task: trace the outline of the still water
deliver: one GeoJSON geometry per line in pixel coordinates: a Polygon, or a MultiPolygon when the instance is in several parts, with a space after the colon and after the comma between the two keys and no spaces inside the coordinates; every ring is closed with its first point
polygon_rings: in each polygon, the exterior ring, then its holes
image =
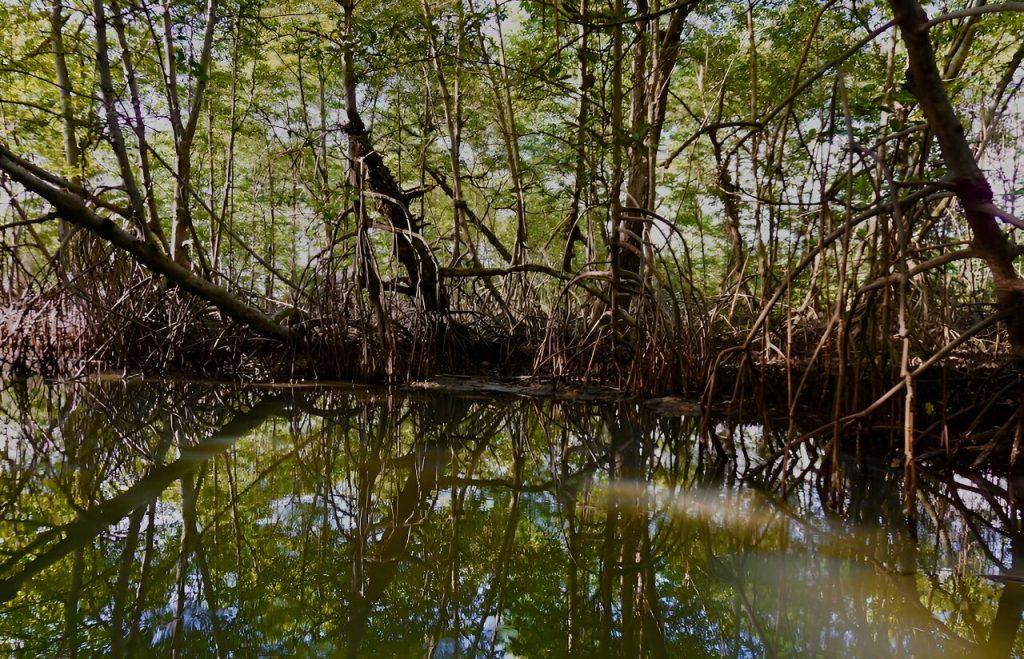
{"type": "Polygon", "coordinates": [[[808,453],[787,462],[784,490],[778,469],[749,480],[750,470],[783,441],[757,425],[733,425],[655,411],[638,404],[326,388],[289,389],[172,382],[95,381],[58,385],[19,381],[3,383],[0,403],[0,651],[18,656],[366,656],[370,657],[537,656],[1007,656],[1024,650],[1018,629],[1024,602],[1024,542],[1013,482],[987,475],[918,474],[911,516],[904,504],[903,473],[880,456],[823,475],[825,460],[808,453]]]}

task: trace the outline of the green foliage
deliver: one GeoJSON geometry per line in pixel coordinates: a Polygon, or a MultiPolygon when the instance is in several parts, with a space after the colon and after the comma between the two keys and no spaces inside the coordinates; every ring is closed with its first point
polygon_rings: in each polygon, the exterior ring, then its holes
{"type": "MultiPolygon", "coordinates": [[[[218,0],[209,68],[201,65],[208,1],[121,4],[127,53],[112,24],[107,29],[114,94],[132,178],[141,186],[143,154],[149,161],[155,222],[171,234],[181,147],[187,149],[193,269],[244,294],[264,293],[283,273],[302,281],[303,291],[273,296],[260,304],[273,313],[357,269],[356,163],[350,163],[346,94],[352,92],[372,145],[403,190],[428,190],[409,207],[414,223],[439,266],[508,267],[485,233],[494,235],[510,254],[521,231],[530,264],[561,269],[572,225],[582,230],[567,267],[582,273],[615,269],[612,244],[613,202],[642,206],[650,223],[630,228],[649,263],[642,276],[657,295],[683,299],[699,291],[711,307],[736,309],[735,299],[746,299],[752,317],[788,281],[809,303],[785,297],[773,308],[778,315],[797,309],[814,324],[841,306],[867,303],[856,287],[899,271],[901,261],[925,262],[972,236],[949,203],[932,196],[901,211],[910,228],[912,254],[896,254],[892,213],[884,207],[895,190],[903,196],[947,174],[906,78],[906,55],[893,29],[852,51],[853,44],[889,19],[887,3],[824,4],[807,0],[706,3],[628,21],[600,3],[463,0],[363,0],[353,4],[350,30],[342,3],[319,0],[218,0]],[[194,140],[182,147],[171,117],[188,124],[194,97],[205,84],[194,140]],[[854,219],[852,251],[817,247],[848,218],[854,219]],[[645,86],[658,76],[662,56],[671,58],[667,77],[657,91],[645,86]],[[136,126],[128,73],[137,81],[142,126],[136,126]],[[686,14],[677,44],[668,42],[674,16],[686,14]],[[621,36],[623,58],[612,56],[617,35],[621,36]],[[431,170],[456,190],[446,194],[431,170]],[[173,63],[177,94],[169,85],[173,63]]],[[[99,213],[137,230],[119,209],[129,201],[98,82],[95,25],[90,4],[75,0],[63,6],[62,36],[70,79],[70,117],[61,116],[49,3],[13,0],[0,6],[0,23],[19,27],[0,34],[0,141],[47,171],[80,179],[99,213]],[[75,168],[65,158],[64,135],[69,126],[82,154],[75,168]]],[[[1020,197],[1020,107],[1013,69],[1024,17],[1003,14],[942,23],[930,31],[947,87],[1000,201],[1020,197]]],[[[63,285],[51,262],[61,234],[53,222],[22,226],[23,221],[47,213],[46,204],[4,179],[4,193],[20,203],[0,205],[1,243],[5,279],[63,285]]],[[[380,266],[401,290],[411,277],[396,257],[392,230],[372,207],[379,197],[362,197],[380,266]]],[[[929,304],[929,288],[913,289],[922,327],[959,324],[954,304],[929,304]]],[[[563,302],[559,279],[536,287],[527,316],[551,317],[563,302]]],[[[991,286],[990,278],[953,276],[940,285],[971,305],[991,286]]],[[[626,1],[625,18],[648,6],[626,1]]],[[[920,351],[934,350],[932,338],[924,337],[920,351]]]]}

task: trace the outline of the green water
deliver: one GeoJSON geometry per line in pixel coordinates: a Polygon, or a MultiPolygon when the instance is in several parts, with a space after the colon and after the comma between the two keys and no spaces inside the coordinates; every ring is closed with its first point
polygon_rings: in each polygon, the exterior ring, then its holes
{"type": "Polygon", "coordinates": [[[982,474],[952,476],[918,472],[913,516],[905,513],[903,469],[891,470],[882,456],[826,475],[813,454],[789,460],[784,496],[776,472],[763,472],[772,482],[749,482],[742,477],[783,440],[757,425],[733,425],[657,415],[641,405],[342,389],[247,388],[191,383],[95,381],[72,385],[7,382],[0,398],[0,650],[19,656],[489,656],[1008,656],[1024,649],[1017,632],[1024,600],[1021,532],[1013,482],[982,474]],[[730,459],[717,458],[714,444],[730,448],[730,459]]]}

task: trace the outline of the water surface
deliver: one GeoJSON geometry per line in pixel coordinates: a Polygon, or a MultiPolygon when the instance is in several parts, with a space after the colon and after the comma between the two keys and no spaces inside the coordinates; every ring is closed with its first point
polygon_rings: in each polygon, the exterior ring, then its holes
{"type": "Polygon", "coordinates": [[[919,473],[910,516],[904,504],[903,472],[881,457],[826,472],[833,460],[808,454],[787,463],[785,494],[771,469],[751,481],[743,477],[782,441],[760,427],[656,414],[643,405],[352,389],[243,387],[199,383],[94,381],[76,384],[4,383],[0,409],[0,650],[22,656],[509,656],[1006,656],[1024,651],[1017,631],[1024,606],[1024,545],[1014,483],[992,476],[919,473]]]}

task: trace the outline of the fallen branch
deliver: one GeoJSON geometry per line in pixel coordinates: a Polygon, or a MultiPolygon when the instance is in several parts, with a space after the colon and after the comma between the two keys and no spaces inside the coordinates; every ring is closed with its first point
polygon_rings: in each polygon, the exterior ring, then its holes
{"type": "Polygon", "coordinates": [[[262,335],[283,341],[292,338],[292,331],[278,323],[258,309],[240,300],[226,289],[201,278],[167,257],[153,244],[140,240],[118,226],[110,219],[99,216],[85,204],[82,198],[47,181],[60,179],[51,175],[45,178],[38,175],[39,167],[29,166],[0,143],[0,168],[16,181],[51,204],[63,219],[76,226],[81,227],[129,254],[142,265],[154,272],[165,277],[176,286],[208,302],[233,320],[252,329],[262,335]]]}
{"type": "Polygon", "coordinates": [[[568,281],[574,279],[574,275],[540,264],[522,264],[503,268],[494,267],[464,268],[440,268],[439,272],[446,277],[486,277],[505,276],[511,274],[523,272],[532,272],[545,274],[554,278],[568,281]]]}

